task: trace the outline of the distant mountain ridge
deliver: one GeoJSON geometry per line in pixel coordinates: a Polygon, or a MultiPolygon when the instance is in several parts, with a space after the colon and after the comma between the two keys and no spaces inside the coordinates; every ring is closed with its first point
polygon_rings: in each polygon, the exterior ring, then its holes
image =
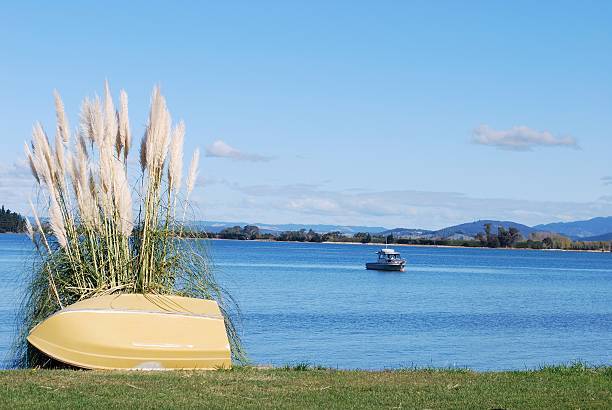
{"type": "Polygon", "coordinates": [[[385,236],[392,235],[396,237],[413,238],[418,238],[425,237],[434,233],[434,231],[422,229],[397,228],[396,228],[388,230],[386,230],[378,233],[385,236]]]}
{"type": "Polygon", "coordinates": [[[399,238],[464,239],[473,238],[479,233],[484,231],[484,224],[491,224],[492,231],[496,233],[500,226],[507,230],[511,227],[517,228],[524,238],[528,238],[532,233],[541,232],[551,232],[563,235],[575,240],[598,241],[612,240],[612,216],[607,217],[598,217],[582,221],[562,222],[536,225],[532,227],[511,221],[485,220],[479,220],[456,225],[433,231],[424,229],[404,228],[387,229],[383,227],[319,224],[308,225],[304,224],[274,224],[214,221],[196,221],[189,224],[192,228],[213,233],[218,233],[224,229],[236,226],[254,225],[259,227],[261,233],[269,233],[275,235],[288,231],[312,230],[318,233],[339,232],[346,235],[353,235],[359,232],[384,235],[392,235],[399,238]]]}
{"type": "Polygon", "coordinates": [[[612,239],[612,232],[604,234],[588,237],[580,238],[580,240],[585,241],[611,241],[612,239]]]}
{"type": "Polygon", "coordinates": [[[421,238],[444,238],[463,239],[467,237],[473,237],[484,230],[484,225],[490,222],[493,232],[497,232],[499,227],[506,229],[513,227],[519,230],[519,231],[524,238],[528,238],[532,233],[541,232],[548,232],[557,233],[575,240],[594,241],[601,241],[612,240],[612,216],[608,217],[598,217],[582,221],[565,222],[536,225],[532,227],[511,221],[482,220],[451,226],[435,231],[415,230],[411,229],[399,228],[394,229],[383,232],[383,234],[393,234],[398,237],[421,238]],[[424,231],[422,235],[415,234],[415,231],[424,231]]]}
{"type": "Polygon", "coordinates": [[[536,230],[528,226],[510,221],[484,220],[477,220],[479,221],[470,222],[452,226],[434,231],[419,229],[415,229],[397,228],[381,232],[384,235],[393,235],[397,237],[407,238],[438,239],[467,239],[475,237],[479,233],[484,231],[484,224],[491,224],[492,232],[497,233],[499,227],[506,229],[513,227],[517,229],[526,238],[536,230]]]}
{"type": "Polygon", "coordinates": [[[188,224],[190,227],[212,233],[218,233],[224,229],[238,226],[253,225],[259,227],[261,233],[266,233],[277,234],[289,231],[298,231],[302,229],[308,230],[311,229],[317,233],[340,232],[347,235],[352,235],[361,232],[373,234],[379,233],[388,229],[384,227],[354,226],[348,225],[339,225],[317,224],[310,225],[302,224],[275,224],[257,223],[235,222],[209,221],[195,221],[188,224]]]}
{"type": "Polygon", "coordinates": [[[480,220],[472,222],[466,223],[444,228],[433,233],[435,235],[442,238],[446,238],[458,234],[474,237],[479,233],[484,231],[484,224],[491,224],[492,232],[496,233],[499,227],[502,227],[507,230],[511,227],[518,229],[522,236],[526,238],[532,233],[536,231],[536,230],[526,225],[510,221],[484,220],[480,220]]]}
{"type": "Polygon", "coordinates": [[[559,233],[570,237],[576,239],[592,237],[612,233],[612,216],[606,217],[598,217],[583,221],[561,222],[537,225],[534,228],[541,231],[550,231],[559,233]]]}

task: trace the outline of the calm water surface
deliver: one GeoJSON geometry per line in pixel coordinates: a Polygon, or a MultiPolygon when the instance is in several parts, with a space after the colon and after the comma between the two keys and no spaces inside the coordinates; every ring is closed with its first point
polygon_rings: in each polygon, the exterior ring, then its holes
{"type": "MultiPolygon", "coordinates": [[[[211,241],[209,246],[219,280],[236,298],[242,311],[241,330],[250,358],[254,363],[280,365],[303,362],[342,368],[395,368],[405,366],[467,367],[479,370],[520,369],[580,360],[595,364],[612,364],[612,253],[589,253],[414,247],[397,247],[409,262],[405,273],[365,271],[364,262],[373,258],[377,247],[357,245],[211,241]]],[[[32,252],[25,236],[0,234],[0,354],[4,355],[10,345],[17,303],[25,287],[23,276],[32,252]]]]}

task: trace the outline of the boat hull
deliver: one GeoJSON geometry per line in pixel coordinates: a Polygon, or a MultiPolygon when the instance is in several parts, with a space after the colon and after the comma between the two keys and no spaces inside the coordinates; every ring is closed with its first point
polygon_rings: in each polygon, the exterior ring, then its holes
{"type": "Polygon", "coordinates": [[[28,337],[30,344],[49,356],[67,364],[89,369],[214,369],[231,367],[231,353],[223,316],[215,301],[164,295],[125,294],[104,296],[78,302],[59,311],[32,329],[28,337]]]}
{"type": "Polygon", "coordinates": [[[366,269],[371,270],[393,271],[403,271],[405,266],[405,264],[389,264],[377,263],[373,262],[375,263],[366,263],[366,269]]]}

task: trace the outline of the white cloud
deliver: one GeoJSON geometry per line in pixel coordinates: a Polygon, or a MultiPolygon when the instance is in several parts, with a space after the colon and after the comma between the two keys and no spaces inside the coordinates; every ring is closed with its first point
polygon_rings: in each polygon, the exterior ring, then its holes
{"type": "Polygon", "coordinates": [[[233,199],[230,204],[203,195],[202,208],[211,220],[227,220],[232,219],[270,222],[319,223],[396,227],[400,226],[418,228],[437,229],[459,223],[481,219],[492,219],[511,220],[529,225],[559,221],[588,219],[597,216],[612,215],[612,199],[604,197],[588,202],[558,202],[476,197],[458,193],[399,190],[395,191],[364,191],[348,190],[332,191],[320,185],[302,184],[280,185],[260,185],[244,186],[231,181],[224,184],[232,193],[233,199]]]}
{"type": "Polygon", "coordinates": [[[601,178],[603,182],[604,185],[612,185],[612,176],[605,176],[601,178]]]}
{"type": "Polygon", "coordinates": [[[227,180],[228,179],[211,176],[200,175],[196,178],[195,185],[197,187],[205,187],[219,184],[228,185],[232,183],[227,180]]]}
{"type": "Polygon", "coordinates": [[[297,211],[309,210],[310,212],[317,213],[337,213],[340,209],[340,205],[335,201],[330,199],[324,198],[294,198],[296,199],[291,199],[286,202],[286,208],[297,211]]]}
{"type": "Polygon", "coordinates": [[[28,197],[32,195],[35,184],[34,179],[28,166],[23,159],[10,165],[0,166],[0,200],[2,204],[11,209],[20,212],[29,212],[28,197]]]}
{"type": "Polygon", "coordinates": [[[612,195],[604,195],[606,196],[601,196],[598,200],[598,201],[603,202],[607,202],[612,203],[612,195]]]}
{"type": "Polygon", "coordinates": [[[233,147],[221,140],[216,140],[206,148],[206,156],[208,157],[227,158],[240,161],[267,162],[273,159],[272,157],[265,156],[257,154],[243,152],[233,147]]]}
{"type": "Polygon", "coordinates": [[[537,131],[525,126],[515,126],[508,130],[496,130],[486,125],[482,125],[473,130],[472,143],[491,146],[501,149],[520,151],[528,151],[537,146],[560,147],[569,147],[577,149],[579,147],[575,139],[569,136],[563,137],[557,137],[547,131],[537,131]]]}

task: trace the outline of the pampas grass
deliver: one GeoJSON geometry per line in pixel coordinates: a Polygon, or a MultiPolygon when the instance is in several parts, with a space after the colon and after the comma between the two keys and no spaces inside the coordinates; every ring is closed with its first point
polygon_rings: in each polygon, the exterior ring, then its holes
{"type": "Polygon", "coordinates": [[[180,190],[182,174],[183,160],[183,148],[185,129],[184,123],[181,121],[173,130],[169,156],[168,173],[168,183],[169,187],[172,191],[177,192],[180,190]]]}
{"type": "Polygon", "coordinates": [[[27,236],[33,241],[34,239],[34,232],[31,223],[28,218],[25,218],[25,228],[27,236]]]}
{"type": "Polygon", "coordinates": [[[187,197],[191,193],[195,185],[195,182],[197,177],[199,161],[199,149],[196,148],[193,154],[187,180],[187,197]]]}
{"type": "Polygon", "coordinates": [[[52,231],[61,247],[64,248],[68,245],[67,240],[67,235],[63,217],[62,212],[58,203],[55,197],[51,197],[50,216],[49,214],[50,226],[52,231]]]}
{"type": "MultiPolygon", "coordinates": [[[[199,150],[193,153],[185,190],[181,190],[185,127],[182,121],[173,128],[166,102],[158,86],[153,89],[148,119],[140,151],[140,171],[130,176],[128,156],[131,144],[127,92],[121,91],[117,110],[114,104],[108,81],[104,87],[103,97],[86,98],[81,105],[79,128],[72,139],[60,94],[55,91],[56,137],[52,145],[41,124],[34,124],[31,144],[25,146],[25,153],[34,178],[42,193],[42,212],[32,206],[35,228],[27,221],[26,230],[35,245],[40,257],[35,267],[25,307],[21,343],[32,327],[62,307],[87,298],[116,293],[141,293],[172,294],[217,300],[225,317],[234,357],[240,359],[244,357],[231,317],[235,304],[216,282],[210,268],[202,241],[181,239],[188,198],[194,187],[199,159],[199,150]],[[39,215],[47,210],[49,231],[41,223],[39,215]],[[184,205],[182,220],[176,220],[176,206],[184,205]]],[[[22,343],[20,353],[21,364],[37,366],[38,355],[27,354],[26,344],[22,343]]]]}
{"type": "Polygon", "coordinates": [[[131,133],[129,125],[128,104],[128,99],[127,94],[124,90],[120,90],[120,109],[118,112],[118,117],[119,127],[117,137],[117,148],[118,156],[122,149],[124,152],[124,162],[127,162],[127,159],[129,152],[131,144],[131,133]]]}
{"type": "Polygon", "coordinates": [[[57,133],[58,137],[62,138],[63,142],[66,144],[70,141],[70,132],[68,122],[64,110],[64,105],[59,93],[55,89],[54,94],[55,103],[57,122],[57,133]]]}

